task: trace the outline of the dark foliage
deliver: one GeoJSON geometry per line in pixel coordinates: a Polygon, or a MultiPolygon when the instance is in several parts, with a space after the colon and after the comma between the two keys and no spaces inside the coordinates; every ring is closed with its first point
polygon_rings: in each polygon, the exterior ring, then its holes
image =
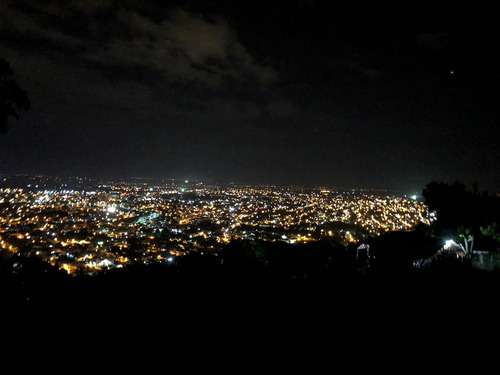
{"type": "Polygon", "coordinates": [[[500,197],[488,194],[488,192],[479,192],[475,184],[471,190],[467,189],[464,184],[457,181],[453,184],[449,184],[442,182],[433,181],[424,188],[422,194],[426,204],[430,210],[436,211],[439,220],[434,222],[433,227],[435,234],[440,234],[450,230],[455,232],[459,227],[472,228],[476,235],[478,235],[480,227],[489,225],[495,222],[500,223],[500,197]]]}
{"type": "Polygon", "coordinates": [[[430,236],[424,231],[420,230],[405,232],[392,232],[378,236],[367,241],[370,246],[373,258],[370,264],[380,272],[406,272],[414,267],[414,262],[433,256],[440,248],[441,244],[438,239],[430,236]]]}
{"type": "Polygon", "coordinates": [[[7,123],[9,118],[12,117],[19,120],[21,110],[27,111],[30,107],[30,103],[28,99],[27,92],[21,88],[19,86],[16,81],[12,78],[13,72],[8,62],[4,59],[0,59],[0,133],[5,133],[7,130],[7,123]]]}
{"type": "Polygon", "coordinates": [[[49,305],[67,296],[70,291],[69,284],[71,280],[67,274],[36,257],[15,256],[8,259],[0,258],[0,277],[2,288],[1,299],[3,302],[3,306],[12,306],[49,305]]]}

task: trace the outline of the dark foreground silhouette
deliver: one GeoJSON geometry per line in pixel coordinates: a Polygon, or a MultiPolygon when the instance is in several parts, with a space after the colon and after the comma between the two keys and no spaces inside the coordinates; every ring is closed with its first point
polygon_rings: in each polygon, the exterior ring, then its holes
{"type": "Polygon", "coordinates": [[[498,335],[495,319],[500,311],[497,301],[500,277],[496,271],[483,271],[454,258],[437,257],[432,264],[419,268],[406,267],[406,257],[399,258],[399,266],[378,264],[360,268],[349,249],[321,243],[311,243],[304,247],[278,243],[255,243],[242,241],[232,243],[218,255],[195,253],[179,257],[176,264],[132,265],[93,276],[71,276],[36,259],[18,260],[15,272],[4,272],[13,265],[10,261],[4,262],[1,276],[4,338],[13,337],[20,342],[16,347],[25,348],[28,343],[38,342],[33,351],[48,350],[44,358],[55,353],[51,338],[56,337],[58,355],[74,364],[76,347],[79,353],[91,352],[131,356],[121,363],[128,366],[140,359],[140,367],[168,354],[169,361],[180,361],[186,366],[226,365],[235,360],[255,366],[263,361],[295,370],[327,365],[332,359],[357,369],[387,366],[389,356],[410,364],[416,360],[421,366],[430,361],[434,367],[437,359],[448,367],[466,363],[460,358],[448,363],[456,355],[455,348],[470,345],[484,355],[490,339],[498,335]]]}
{"type": "MultiPolygon", "coordinates": [[[[391,242],[399,247],[406,236],[416,242],[415,234],[401,233],[376,239],[386,251],[378,253],[380,260],[370,265],[359,265],[359,251],[321,241],[301,246],[278,243],[239,241],[231,243],[218,254],[194,253],[178,257],[175,264],[131,265],[122,269],[113,269],[94,276],[80,275],[74,276],[53,267],[36,258],[13,258],[2,261],[1,276],[3,305],[12,308],[39,310],[69,308],[111,310],[139,310],[149,308],[171,315],[187,313],[204,315],[241,308],[292,311],[331,311],[373,315],[380,309],[390,306],[397,309],[432,310],[446,309],[456,314],[463,309],[475,306],[480,310],[496,301],[500,280],[498,272],[481,270],[465,261],[449,256],[435,257],[428,265],[418,268],[413,267],[412,257],[391,257],[391,242]]],[[[429,253],[430,248],[424,248],[424,253],[429,253]]]]}

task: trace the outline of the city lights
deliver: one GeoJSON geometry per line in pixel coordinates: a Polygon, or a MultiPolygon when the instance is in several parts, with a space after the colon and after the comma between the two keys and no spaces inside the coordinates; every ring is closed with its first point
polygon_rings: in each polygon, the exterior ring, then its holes
{"type": "Polygon", "coordinates": [[[29,256],[35,256],[70,273],[93,273],[100,270],[137,263],[174,262],[174,257],[197,251],[217,253],[226,243],[240,239],[249,240],[282,241],[291,244],[299,244],[327,237],[345,244],[356,242],[391,231],[409,230],[419,223],[429,224],[436,217],[417,199],[378,192],[314,188],[249,185],[232,185],[226,186],[195,183],[187,187],[184,181],[153,185],[129,182],[110,182],[93,185],[91,189],[70,189],[63,183],[59,189],[43,190],[6,187],[0,189],[0,201],[9,203],[0,216],[0,242],[2,250],[14,254],[20,251],[29,256]]]}

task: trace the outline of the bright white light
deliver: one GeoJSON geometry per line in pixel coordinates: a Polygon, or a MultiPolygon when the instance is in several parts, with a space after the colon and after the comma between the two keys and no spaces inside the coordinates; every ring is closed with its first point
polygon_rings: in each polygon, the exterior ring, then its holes
{"type": "Polygon", "coordinates": [[[416,201],[417,197],[416,195],[412,195],[412,197],[411,197],[414,201],[415,199],[416,201]]]}
{"type": "Polygon", "coordinates": [[[444,245],[444,249],[446,249],[446,250],[455,245],[457,245],[454,240],[450,239],[446,240],[444,245]]]}
{"type": "Polygon", "coordinates": [[[116,212],[116,207],[114,206],[108,206],[107,208],[107,212],[109,213],[113,213],[116,212]]]}
{"type": "Polygon", "coordinates": [[[105,259],[103,260],[96,265],[100,266],[108,267],[113,263],[107,259],[105,259]]]}
{"type": "Polygon", "coordinates": [[[173,262],[173,258],[172,257],[168,257],[170,258],[167,258],[168,263],[169,262],[173,262]]]}

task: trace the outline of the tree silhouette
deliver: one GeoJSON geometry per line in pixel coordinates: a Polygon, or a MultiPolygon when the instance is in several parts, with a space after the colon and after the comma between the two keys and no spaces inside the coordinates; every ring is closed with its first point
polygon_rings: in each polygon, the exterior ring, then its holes
{"type": "Polygon", "coordinates": [[[19,87],[16,81],[12,78],[13,72],[8,62],[4,59],[0,59],[0,133],[5,133],[7,130],[7,122],[9,117],[13,117],[17,120],[22,110],[27,111],[30,107],[30,103],[28,99],[27,92],[19,87]]]}
{"type": "Polygon", "coordinates": [[[484,246],[484,239],[491,231],[485,230],[495,223],[500,223],[500,198],[494,195],[490,195],[486,192],[480,193],[475,183],[472,190],[468,190],[465,185],[457,181],[453,184],[449,184],[441,182],[433,181],[427,184],[422,193],[426,204],[430,210],[436,211],[438,220],[432,223],[432,228],[435,235],[442,237],[456,237],[460,238],[459,242],[464,242],[460,246],[466,255],[471,256],[474,244],[479,240],[483,241],[484,246]]]}
{"type": "Polygon", "coordinates": [[[486,193],[482,194],[467,189],[465,185],[457,181],[453,184],[434,181],[426,185],[422,193],[425,202],[429,209],[437,212],[438,219],[433,225],[438,229],[442,230],[447,229],[451,229],[455,230],[460,227],[469,227],[478,228],[479,225],[489,223],[495,214],[495,206],[499,207],[497,200],[486,193]]]}

